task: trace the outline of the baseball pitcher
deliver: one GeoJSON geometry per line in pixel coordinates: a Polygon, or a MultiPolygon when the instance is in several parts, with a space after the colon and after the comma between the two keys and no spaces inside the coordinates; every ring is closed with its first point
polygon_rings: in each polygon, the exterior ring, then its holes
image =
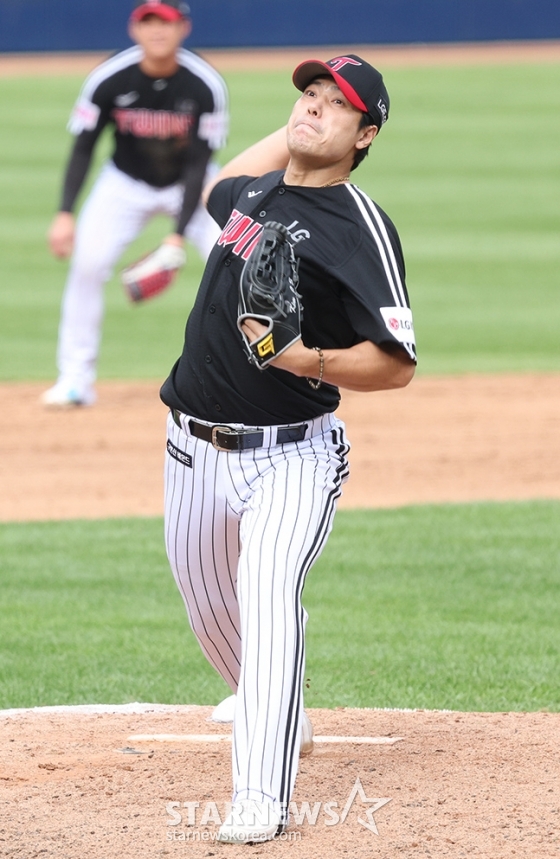
{"type": "Polygon", "coordinates": [[[236,694],[232,753],[233,809],[219,830],[218,840],[240,843],[271,840],[286,827],[306,720],[303,703],[306,613],[301,599],[307,574],[325,545],[348,470],[348,444],[343,423],[336,416],[341,389],[375,391],[406,386],[413,377],[416,359],[414,332],[399,236],[391,220],[350,178],[389,116],[389,99],[381,73],[358,56],[350,54],[326,61],[308,60],[296,68],[292,81],[300,92],[287,125],[232,160],[205,192],[209,211],[222,230],[209,258],[194,307],[187,322],[183,352],[162,387],[160,396],[169,408],[165,486],[165,534],[168,557],[193,630],[207,658],[236,694]]]}

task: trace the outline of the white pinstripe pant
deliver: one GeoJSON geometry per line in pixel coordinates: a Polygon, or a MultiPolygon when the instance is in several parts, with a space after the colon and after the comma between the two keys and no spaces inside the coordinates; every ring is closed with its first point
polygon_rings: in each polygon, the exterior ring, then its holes
{"type": "Polygon", "coordinates": [[[182,416],[182,429],[168,416],[168,449],[165,472],[165,532],[167,553],[178,588],[183,596],[191,626],[205,655],[237,695],[233,732],[233,801],[248,799],[271,801],[282,818],[293,791],[298,763],[303,709],[304,635],[307,613],[300,602],[306,575],[323,548],[331,529],[337,501],[348,475],[347,452],[343,423],[330,414],[309,422],[304,441],[275,445],[276,427],[265,428],[265,447],[236,453],[222,451],[188,434],[188,418],[182,416]]]}
{"type": "MultiPolygon", "coordinates": [[[[164,188],[152,187],[125,174],[110,161],[102,169],[81,211],[77,222],[75,244],[62,301],[57,354],[59,380],[80,391],[87,391],[95,382],[104,308],[104,285],[111,277],[113,268],[125,250],[155,215],[160,214],[176,217],[182,202],[183,188],[178,184],[164,188]]],[[[202,258],[206,260],[221,230],[200,202],[184,233],[195,244],[202,258]]],[[[214,174],[216,168],[211,164],[207,174],[208,178],[214,174]]]]}

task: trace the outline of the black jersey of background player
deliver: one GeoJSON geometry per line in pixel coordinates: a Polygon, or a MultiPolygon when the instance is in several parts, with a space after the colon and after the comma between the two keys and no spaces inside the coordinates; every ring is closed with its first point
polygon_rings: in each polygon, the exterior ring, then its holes
{"type": "Polygon", "coordinates": [[[287,226],[299,265],[299,290],[303,303],[302,340],[307,347],[319,346],[325,349],[348,348],[367,339],[383,348],[399,348],[416,361],[413,324],[405,283],[405,270],[399,238],[392,221],[356,186],[350,184],[321,188],[284,185],[282,170],[259,178],[239,177],[218,182],[210,196],[208,210],[223,229],[208,261],[195,304],[187,323],[183,353],[162,388],[161,397],[168,406],[210,422],[240,422],[250,425],[272,425],[307,420],[335,410],[339,402],[338,388],[324,383],[315,391],[305,379],[270,365],[264,372],[249,362],[237,325],[239,276],[265,222],[274,220],[287,226]]]}
{"type": "Polygon", "coordinates": [[[142,48],[135,46],[113,56],[96,68],[85,81],[67,128],[78,137],[77,146],[89,154],[106,124],[113,124],[115,145],[112,159],[122,172],[156,187],[165,187],[180,181],[190,159],[210,157],[211,152],[224,144],[227,133],[227,93],[222,79],[209,64],[190,51],[179,49],[177,53],[178,70],[168,78],[153,78],[142,72],[139,64],[143,55],[142,48]]]}

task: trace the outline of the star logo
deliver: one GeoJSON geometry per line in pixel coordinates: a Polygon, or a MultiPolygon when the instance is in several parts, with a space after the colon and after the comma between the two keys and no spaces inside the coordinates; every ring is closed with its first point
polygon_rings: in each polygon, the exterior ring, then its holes
{"type": "Polygon", "coordinates": [[[391,798],[368,798],[366,795],[359,777],[357,777],[355,782],[340,816],[340,823],[344,823],[353,804],[358,795],[361,802],[370,806],[365,811],[367,822],[358,816],[358,823],[363,826],[375,835],[379,835],[378,829],[373,816],[375,812],[391,801],[391,798]]]}

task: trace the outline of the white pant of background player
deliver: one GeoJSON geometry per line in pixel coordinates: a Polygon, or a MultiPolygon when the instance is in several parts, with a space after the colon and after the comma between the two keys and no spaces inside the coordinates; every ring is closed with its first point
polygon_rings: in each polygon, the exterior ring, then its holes
{"type": "MultiPolygon", "coordinates": [[[[179,184],[160,189],[133,179],[119,170],[110,162],[104,166],[77,220],[75,245],[62,303],[57,355],[58,377],[57,388],[72,391],[87,404],[93,402],[97,360],[99,352],[104,306],[103,287],[112,275],[114,266],[130,243],[135,239],[153,216],[163,214],[175,219],[182,204],[183,190],[179,184]]],[[[186,230],[186,236],[195,246],[205,261],[221,231],[203,206],[199,205],[186,230]]]]}
{"type": "Polygon", "coordinates": [[[301,602],[306,575],[320,554],[329,535],[341,486],[348,476],[347,455],[349,448],[344,435],[344,424],[332,414],[308,421],[304,441],[276,445],[276,427],[264,427],[263,447],[241,452],[223,452],[189,434],[187,416],[181,416],[181,430],[170,415],[168,422],[168,449],[165,472],[165,532],[167,552],[174,576],[185,603],[191,626],[205,655],[237,696],[233,729],[233,801],[252,800],[272,806],[284,824],[297,773],[303,713],[304,636],[307,614],[301,602]]]}

